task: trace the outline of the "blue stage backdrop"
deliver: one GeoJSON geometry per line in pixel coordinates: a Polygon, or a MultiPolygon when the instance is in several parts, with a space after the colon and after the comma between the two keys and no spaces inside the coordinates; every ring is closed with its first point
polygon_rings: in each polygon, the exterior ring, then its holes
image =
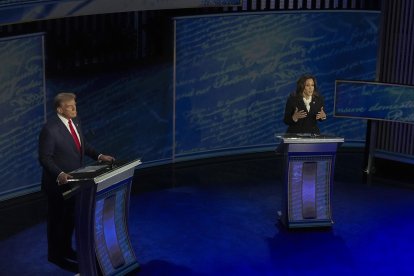
{"type": "Polygon", "coordinates": [[[373,82],[349,81],[337,81],[335,93],[335,116],[342,117],[379,120],[395,121],[411,123],[414,123],[414,86],[410,86],[373,82]]]}
{"type": "Polygon", "coordinates": [[[24,36],[12,37],[0,40],[0,166],[1,183],[0,188],[0,200],[40,189],[40,174],[37,155],[38,135],[45,120],[44,103],[45,86],[44,79],[43,34],[35,34],[24,36]]]}
{"type": "Polygon", "coordinates": [[[352,79],[375,80],[378,39],[379,12],[325,12],[260,13],[176,18],[175,23],[175,117],[175,157],[188,157],[194,154],[223,154],[223,151],[244,150],[271,147],[275,144],[275,134],[285,133],[286,127],[282,121],[286,98],[295,88],[296,81],[303,73],[310,73],[316,76],[321,94],[325,97],[328,119],[321,124],[321,131],[326,134],[332,134],[345,137],[346,141],[363,141],[365,137],[366,125],[364,121],[338,118],[333,118],[335,79],[352,79]]]}
{"type": "Polygon", "coordinates": [[[167,63],[94,74],[72,74],[47,78],[47,88],[44,94],[43,51],[43,37],[39,34],[0,41],[1,74],[0,133],[1,175],[0,200],[12,194],[25,193],[40,187],[41,169],[37,159],[38,136],[45,118],[45,103],[48,117],[53,113],[52,100],[56,93],[62,91],[74,91],[78,96],[78,110],[88,139],[97,149],[121,159],[129,160],[141,157],[145,165],[156,165],[170,162],[176,158],[203,158],[207,154],[217,155],[273,149],[276,143],[275,134],[283,133],[286,128],[282,121],[285,99],[294,90],[296,80],[302,73],[312,73],[317,76],[321,93],[325,96],[329,118],[322,125],[322,132],[342,136],[349,140],[365,140],[365,120],[333,118],[335,79],[350,79],[373,80],[375,75],[379,14],[366,12],[306,12],[301,13],[246,13],[217,16],[180,18],[176,20],[176,62],[167,63]]]}
{"type": "Polygon", "coordinates": [[[73,91],[77,96],[78,113],[82,122],[84,133],[89,142],[98,150],[112,155],[121,160],[132,160],[140,157],[146,165],[161,164],[171,162],[172,148],[172,64],[159,64],[142,68],[119,70],[112,72],[93,74],[72,75],[65,77],[54,77],[48,79],[47,88],[47,106],[48,116],[54,114],[53,105],[53,97],[60,91],[73,91]]]}

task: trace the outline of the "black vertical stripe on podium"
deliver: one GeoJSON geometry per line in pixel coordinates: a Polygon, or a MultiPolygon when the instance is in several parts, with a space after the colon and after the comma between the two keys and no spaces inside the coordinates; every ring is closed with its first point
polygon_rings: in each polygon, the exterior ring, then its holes
{"type": "Polygon", "coordinates": [[[112,265],[115,269],[120,267],[124,265],[125,263],[121,249],[118,243],[118,239],[116,231],[115,214],[115,205],[116,201],[115,199],[115,195],[112,195],[107,198],[105,198],[103,212],[104,235],[109,257],[112,265]]]}
{"type": "Polygon", "coordinates": [[[317,217],[316,206],[316,184],[317,166],[317,162],[303,162],[302,177],[302,214],[304,219],[313,219],[317,217]]]}

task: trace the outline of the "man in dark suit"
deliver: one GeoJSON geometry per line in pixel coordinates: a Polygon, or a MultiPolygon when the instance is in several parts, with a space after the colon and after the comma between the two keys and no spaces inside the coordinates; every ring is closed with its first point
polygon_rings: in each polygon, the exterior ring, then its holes
{"type": "Polygon", "coordinates": [[[39,160],[43,168],[42,181],[42,189],[46,194],[48,201],[47,235],[48,239],[48,260],[65,269],[76,273],[78,269],[76,254],[72,247],[72,236],[74,229],[74,197],[64,201],[62,193],[68,190],[67,180],[73,177],[68,173],[83,166],[85,155],[97,160],[112,162],[114,158],[107,155],[99,154],[92,146],[88,144],[83,135],[80,123],[77,119],[76,98],[75,94],[71,93],[59,93],[54,100],[54,104],[57,114],[48,120],[41,131],[39,139],[39,160]]]}

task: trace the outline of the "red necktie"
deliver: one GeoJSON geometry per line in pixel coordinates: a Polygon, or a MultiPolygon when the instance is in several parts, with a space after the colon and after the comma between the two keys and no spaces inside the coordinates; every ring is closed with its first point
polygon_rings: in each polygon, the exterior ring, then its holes
{"type": "Polygon", "coordinates": [[[77,148],[79,152],[81,151],[81,147],[79,139],[76,133],[74,127],[73,129],[72,121],[70,120],[68,120],[68,122],[70,130],[71,133],[77,148]]]}

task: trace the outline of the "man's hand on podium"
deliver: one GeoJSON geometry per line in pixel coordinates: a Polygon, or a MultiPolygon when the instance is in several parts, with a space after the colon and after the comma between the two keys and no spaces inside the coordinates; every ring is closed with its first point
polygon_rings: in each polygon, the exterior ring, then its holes
{"type": "Polygon", "coordinates": [[[68,179],[72,179],[74,177],[70,175],[63,172],[61,172],[58,176],[57,180],[58,184],[58,185],[62,185],[67,183],[68,181],[68,179]]]}
{"type": "Polygon", "coordinates": [[[98,158],[99,161],[107,162],[111,162],[110,163],[115,161],[115,158],[111,156],[107,155],[105,155],[101,154],[98,158]]]}

